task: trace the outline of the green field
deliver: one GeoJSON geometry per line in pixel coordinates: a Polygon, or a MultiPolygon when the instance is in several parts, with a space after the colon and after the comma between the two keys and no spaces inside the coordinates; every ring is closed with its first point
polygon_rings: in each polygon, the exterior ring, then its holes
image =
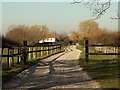
{"type": "Polygon", "coordinates": [[[89,56],[89,61],[87,64],[85,61],[85,56],[84,49],[80,49],[82,50],[81,56],[80,54],[79,64],[82,68],[83,67],[84,70],[87,71],[88,75],[93,79],[97,81],[99,84],[100,82],[101,88],[108,89],[116,89],[120,88],[119,82],[120,78],[120,72],[118,68],[120,67],[120,62],[114,59],[113,58],[112,56],[98,55],[93,55],[89,56]]]}

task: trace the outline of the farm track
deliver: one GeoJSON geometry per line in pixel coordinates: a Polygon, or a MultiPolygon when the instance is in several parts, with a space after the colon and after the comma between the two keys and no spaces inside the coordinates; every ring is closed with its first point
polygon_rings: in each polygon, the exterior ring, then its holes
{"type": "Polygon", "coordinates": [[[100,86],[96,81],[91,79],[83,69],[78,64],[78,60],[80,55],[80,51],[75,48],[75,46],[71,46],[70,48],[67,48],[65,52],[61,53],[58,54],[50,57],[46,59],[42,60],[36,65],[35,65],[24,71],[15,78],[5,84],[4,89],[6,88],[13,89],[49,89],[47,90],[52,89],[63,88],[61,89],[68,88],[100,88],[100,86]]]}

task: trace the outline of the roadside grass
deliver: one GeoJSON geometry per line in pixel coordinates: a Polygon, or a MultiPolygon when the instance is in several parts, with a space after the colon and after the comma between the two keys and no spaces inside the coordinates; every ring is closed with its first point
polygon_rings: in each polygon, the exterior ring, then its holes
{"type": "Polygon", "coordinates": [[[19,64],[17,64],[13,67],[9,69],[3,70],[2,71],[2,85],[3,85],[9,80],[14,77],[18,74],[22,72],[24,70],[30,67],[28,66],[30,65],[25,65],[21,63],[22,64],[17,65],[19,64]]]}
{"type": "MultiPolygon", "coordinates": [[[[64,48],[60,49],[62,50],[57,50],[57,52],[55,51],[47,55],[47,52],[44,52],[42,56],[37,57],[30,60],[29,59],[26,65],[23,64],[23,62],[20,62],[20,64],[15,63],[14,67],[12,67],[8,69],[7,66],[7,58],[6,57],[2,58],[2,85],[3,85],[12,78],[16,76],[16,75],[20,73],[24,70],[28,68],[33,65],[37,64],[39,61],[43,59],[51,56],[62,52],[64,51],[64,48]]],[[[14,61],[17,62],[17,58],[15,56],[14,61]]],[[[11,59],[10,60],[11,62],[11,59]]]]}
{"type": "Polygon", "coordinates": [[[79,65],[84,68],[82,69],[87,72],[90,77],[98,82],[101,86],[101,88],[106,89],[111,89],[115,90],[116,89],[120,89],[119,80],[120,82],[120,73],[119,69],[120,65],[120,62],[114,59],[110,56],[100,55],[98,55],[94,56],[96,55],[92,55],[89,57],[89,61],[87,64],[85,61],[85,56],[84,49],[80,49],[82,50],[81,56],[80,54],[79,65]]]}

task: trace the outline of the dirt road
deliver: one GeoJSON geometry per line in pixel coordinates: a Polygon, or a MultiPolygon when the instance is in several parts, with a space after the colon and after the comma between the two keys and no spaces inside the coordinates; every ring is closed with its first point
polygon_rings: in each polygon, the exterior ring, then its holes
{"type": "Polygon", "coordinates": [[[36,65],[35,65],[28,69],[24,71],[20,74],[14,79],[9,82],[4,86],[7,88],[12,88],[16,89],[20,88],[25,89],[35,89],[33,88],[42,89],[65,88],[100,88],[100,85],[95,81],[90,78],[85,71],[82,70],[82,66],[81,68],[78,64],[78,60],[80,55],[80,51],[75,48],[75,46],[71,46],[70,48],[66,48],[68,49],[64,52],[50,57],[41,61],[36,65]]]}

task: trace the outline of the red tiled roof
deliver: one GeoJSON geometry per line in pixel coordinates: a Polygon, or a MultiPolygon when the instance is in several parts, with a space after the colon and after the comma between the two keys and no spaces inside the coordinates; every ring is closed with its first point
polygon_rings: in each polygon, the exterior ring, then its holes
{"type": "Polygon", "coordinates": [[[55,38],[55,34],[49,34],[45,37],[48,38],[55,38]]]}

